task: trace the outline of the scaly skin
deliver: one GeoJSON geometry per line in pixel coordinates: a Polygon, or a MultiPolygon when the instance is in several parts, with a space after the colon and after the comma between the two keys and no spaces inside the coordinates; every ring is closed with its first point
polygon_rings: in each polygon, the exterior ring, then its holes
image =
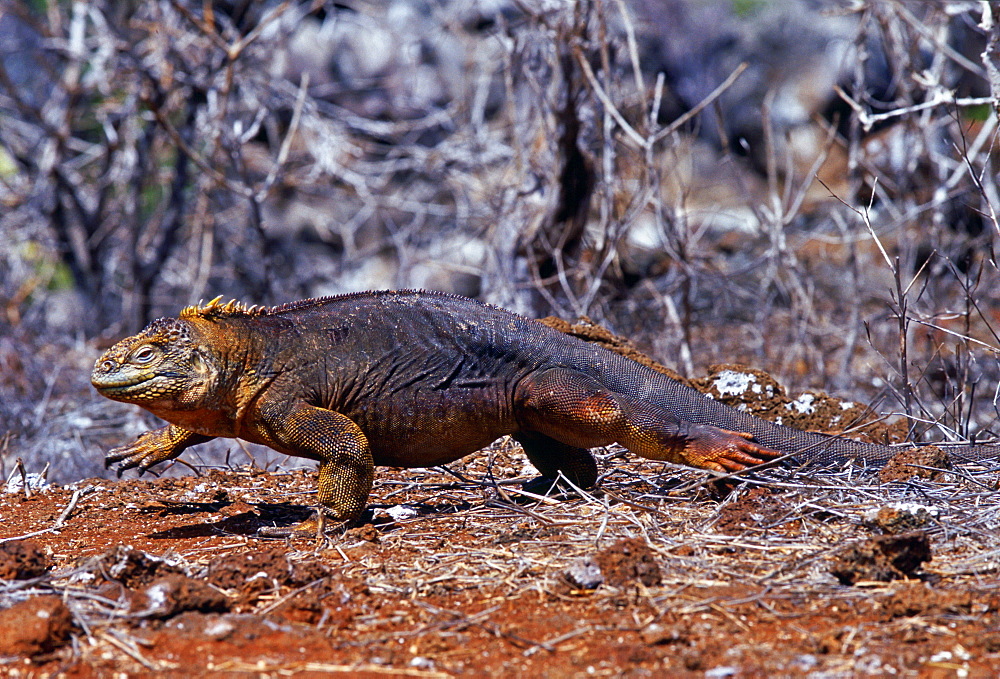
{"type": "Polygon", "coordinates": [[[365,507],[376,465],[424,467],[452,462],[509,433],[522,445],[529,459],[545,477],[563,474],[582,487],[594,485],[598,466],[587,449],[617,442],[641,456],[722,472],[741,470],[790,452],[815,460],[858,458],[872,463],[886,460],[893,452],[886,447],[796,431],[735,411],[629,359],[498,308],[457,296],[413,291],[385,291],[303,301],[269,309],[214,302],[184,309],[178,319],[161,319],[109,349],[96,363],[91,382],[106,397],[139,405],[171,423],[109,452],[105,465],[144,470],[178,456],[185,448],[218,437],[236,437],[319,462],[318,499],[329,515],[342,522],[356,519],[365,507]]]}

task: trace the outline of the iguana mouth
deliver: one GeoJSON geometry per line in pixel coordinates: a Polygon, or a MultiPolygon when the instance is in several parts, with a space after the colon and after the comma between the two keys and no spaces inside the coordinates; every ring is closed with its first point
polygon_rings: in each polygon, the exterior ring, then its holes
{"type": "Polygon", "coordinates": [[[127,393],[131,388],[145,383],[155,378],[155,375],[143,376],[130,379],[125,379],[110,381],[105,381],[100,378],[92,378],[92,385],[103,394],[127,393]]]}

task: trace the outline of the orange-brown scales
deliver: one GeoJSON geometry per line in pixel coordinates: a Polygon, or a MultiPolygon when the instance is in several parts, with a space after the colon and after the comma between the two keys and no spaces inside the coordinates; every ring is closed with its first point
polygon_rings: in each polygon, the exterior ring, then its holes
{"type": "Polygon", "coordinates": [[[91,383],[108,398],[139,405],[170,423],[108,453],[106,465],[143,470],[179,455],[187,447],[218,437],[236,437],[319,462],[318,499],[326,514],[344,522],[356,519],[365,507],[376,465],[423,467],[449,463],[510,434],[545,478],[561,474],[580,487],[592,486],[598,477],[596,461],[587,449],[617,442],[640,456],[723,472],[740,470],[791,452],[804,460],[860,459],[867,464],[882,462],[893,454],[890,448],[795,430],[765,421],[720,404],[673,379],[625,357],[494,306],[459,296],[419,291],[382,291],[308,300],[267,308],[220,301],[183,309],[177,319],[158,319],[138,334],[120,341],[96,361],[91,383]]]}

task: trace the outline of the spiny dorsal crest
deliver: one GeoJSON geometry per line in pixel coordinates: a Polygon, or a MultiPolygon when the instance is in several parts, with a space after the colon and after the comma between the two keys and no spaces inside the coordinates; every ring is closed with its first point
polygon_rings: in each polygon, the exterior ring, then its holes
{"type": "Polygon", "coordinates": [[[206,303],[199,301],[199,304],[185,307],[181,310],[179,317],[183,319],[198,318],[216,318],[238,316],[256,316],[268,313],[268,309],[262,306],[254,305],[248,306],[234,299],[225,303],[221,302],[224,297],[220,295],[206,303]]]}

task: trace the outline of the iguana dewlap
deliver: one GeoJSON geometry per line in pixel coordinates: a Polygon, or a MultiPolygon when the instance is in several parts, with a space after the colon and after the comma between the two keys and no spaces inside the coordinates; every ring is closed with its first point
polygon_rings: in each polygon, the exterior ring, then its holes
{"type": "Polygon", "coordinates": [[[118,342],[96,362],[91,383],[110,399],[137,404],[170,423],[110,452],[105,464],[142,470],[178,456],[187,447],[218,437],[236,437],[319,462],[319,501],[334,517],[351,521],[364,510],[376,465],[424,467],[452,462],[507,434],[514,436],[543,477],[556,477],[560,472],[583,488],[597,481],[597,465],[587,449],[617,442],[640,456],[720,471],[739,470],[790,452],[811,459],[858,457],[867,462],[885,461],[893,452],[890,448],[788,429],[734,410],[629,359],[494,306],[458,296],[428,292],[384,291],[301,301],[272,308],[247,307],[234,302],[185,308],[177,319],[158,319],[138,334],[118,342]]]}

